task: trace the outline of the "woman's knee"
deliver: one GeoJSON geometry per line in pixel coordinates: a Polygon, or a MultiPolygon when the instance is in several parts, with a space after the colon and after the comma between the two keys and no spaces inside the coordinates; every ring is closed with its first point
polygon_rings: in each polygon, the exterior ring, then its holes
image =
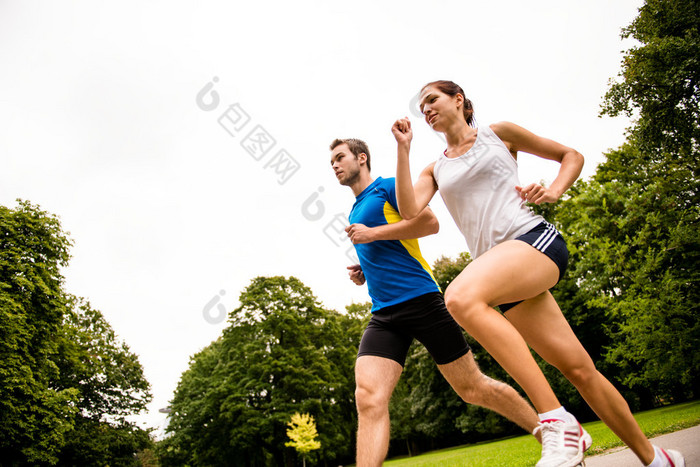
{"type": "Polygon", "coordinates": [[[577,388],[584,387],[593,382],[600,377],[600,374],[595,367],[591,360],[588,362],[582,362],[577,364],[564,366],[565,367],[559,369],[565,377],[577,388]]]}
{"type": "Polygon", "coordinates": [[[469,322],[478,311],[487,305],[483,300],[479,299],[475,290],[472,290],[468,287],[458,287],[448,286],[444,296],[447,309],[462,325],[469,322]]]}
{"type": "Polygon", "coordinates": [[[450,312],[461,312],[469,309],[475,300],[467,287],[457,287],[453,285],[449,285],[444,294],[445,304],[450,312]]]}

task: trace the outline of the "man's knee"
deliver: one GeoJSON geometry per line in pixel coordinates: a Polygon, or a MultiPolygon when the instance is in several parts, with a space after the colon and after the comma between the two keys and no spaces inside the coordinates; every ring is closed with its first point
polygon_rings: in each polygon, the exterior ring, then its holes
{"type": "Polygon", "coordinates": [[[451,364],[446,365],[441,369],[443,373],[455,390],[466,403],[477,404],[482,400],[484,393],[492,390],[488,385],[489,378],[481,372],[473,358],[472,352],[470,352],[451,364]]]}
{"type": "Polygon", "coordinates": [[[469,398],[468,402],[475,404],[483,405],[488,402],[501,399],[509,390],[509,386],[502,382],[491,378],[481,373],[478,378],[475,378],[475,383],[471,385],[467,394],[469,398]]]}
{"type": "Polygon", "coordinates": [[[370,387],[358,384],[355,391],[355,397],[358,414],[370,416],[380,414],[386,410],[388,410],[388,405],[389,401],[387,396],[383,392],[370,387]]]}

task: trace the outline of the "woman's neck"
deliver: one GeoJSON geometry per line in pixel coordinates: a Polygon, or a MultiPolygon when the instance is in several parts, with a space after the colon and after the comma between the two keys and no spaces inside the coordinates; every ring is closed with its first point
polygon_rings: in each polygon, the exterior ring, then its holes
{"type": "Polygon", "coordinates": [[[446,132],[444,132],[446,138],[448,149],[457,149],[466,142],[474,138],[476,134],[477,130],[461,122],[453,124],[446,132]]]}

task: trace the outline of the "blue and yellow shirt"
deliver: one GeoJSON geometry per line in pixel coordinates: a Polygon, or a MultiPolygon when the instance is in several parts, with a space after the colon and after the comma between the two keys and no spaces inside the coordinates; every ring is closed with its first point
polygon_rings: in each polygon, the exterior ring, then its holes
{"type": "MultiPolygon", "coordinates": [[[[427,293],[441,291],[428,264],[422,256],[417,239],[409,240],[382,240],[364,244],[356,244],[355,248],[368,286],[368,291],[373,303],[372,313],[391,305],[397,304],[427,293]]],[[[395,223],[402,219],[398,211],[395,189],[395,178],[384,179],[379,177],[358,195],[349,216],[349,222],[353,224],[357,223],[372,227],[395,223]]]]}

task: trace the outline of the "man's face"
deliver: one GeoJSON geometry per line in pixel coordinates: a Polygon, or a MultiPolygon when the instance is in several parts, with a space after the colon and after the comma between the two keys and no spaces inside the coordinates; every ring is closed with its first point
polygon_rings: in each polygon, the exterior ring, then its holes
{"type": "Polygon", "coordinates": [[[361,166],[360,161],[350,150],[347,144],[341,144],[331,151],[331,164],[336,177],[341,185],[350,186],[354,184],[359,179],[361,166]]]}

